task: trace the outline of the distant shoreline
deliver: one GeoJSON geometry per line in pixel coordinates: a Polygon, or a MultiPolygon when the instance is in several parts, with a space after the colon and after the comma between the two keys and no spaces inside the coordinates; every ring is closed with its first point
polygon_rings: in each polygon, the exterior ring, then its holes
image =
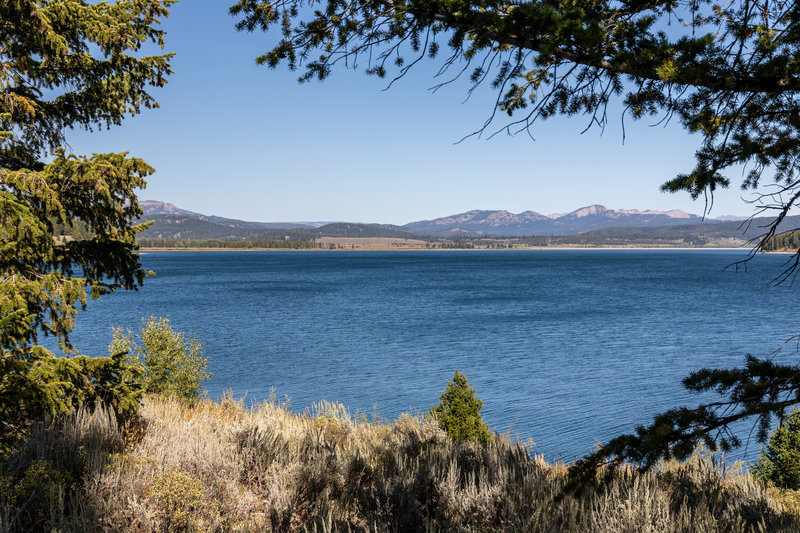
{"type": "MultiPolygon", "coordinates": [[[[415,247],[380,247],[359,246],[351,248],[330,249],[326,248],[302,248],[298,249],[282,248],[260,248],[196,247],[148,247],[138,249],[139,253],[150,251],[186,252],[197,251],[234,251],[238,252],[247,251],[279,251],[302,252],[338,252],[361,251],[420,251],[441,252],[464,251],[512,251],[539,250],[543,251],[550,250],[576,251],[597,250],[611,250],[618,251],[631,250],[654,251],[664,250],[687,251],[719,250],[724,251],[750,251],[745,247],[694,247],[622,246],[594,246],[590,247],[562,246],[554,246],[499,248],[437,248],[415,247]]],[[[788,254],[795,252],[779,251],[766,253],[788,254]]]]}

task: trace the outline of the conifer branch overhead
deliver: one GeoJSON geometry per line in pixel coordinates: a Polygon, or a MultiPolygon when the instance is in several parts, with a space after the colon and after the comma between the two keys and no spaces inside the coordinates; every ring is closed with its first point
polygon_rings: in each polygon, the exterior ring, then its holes
{"type": "Polygon", "coordinates": [[[123,0],[111,3],[90,3],[80,0],[11,0],[0,2],[0,129],[9,134],[0,143],[0,166],[11,169],[36,168],[42,153],[62,146],[66,129],[78,127],[88,129],[121,124],[123,117],[159,105],[147,88],[163,86],[169,73],[171,54],[137,57],[142,47],[149,43],[164,48],[164,31],[157,27],[158,22],[168,15],[168,8],[175,0],[123,0]]]}
{"type": "MultiPolygon", "coordinates": [[[[613,98],[623,102],[627,114],[635,118],[658,115],[679,120],[689,132],[700,135],[696,168],[664,182],[664,192],[686,191],[694,198],[713,194],[732,183],[728,174],[744,165],[743,189],[757,189],[765,172],[777,183],[796,189],[800,170],[800,99],[800,8],[795,2],[777,3],[766,0],[740,0],[720,5],[707,1],[673,1],[554,0],[523,2],[500,0],[239,0],[231,9],[241,31],[270,30],[274,25],[282,38],[256,61],[274,67],[285,62],[291,69],[302,68],[301,81],[329,76],[337,63],[356,68],[364,61],[367,73],[385,77],[394,69],[400,78],[424,56],[441,64],[440,76],[453,69],[448,83],[466,74],[473,85],[489,81],[498,94],[497,110],[513,118],[496,131],[524,132],[536,122],[557,115],[587,115],[592,123],[604,127],[608,120],[606,107],[613,98]]],[[[494,114],[475,134],[484,133],[498,115],[494,114]]]]}
{"type": "Polygon", "coordinates": [[[764,443],[774,418],[783,419],[788,408],[800,403],[800,365],[777,364],[770,358],[747,357],[744,367],[729,369],[704,369],[691,373],[683,382],[687,389],[694,392],[715,392],[722,396],[722,400],[701,405],[695,408],[683,407],[669,410],[655,417],[651,425],[637,427],[635,433],[616,437],[570,467],[571,487],[580,489],[600,481],[596,474],[605,467],[604,479],[610,479],[624,462],[633,462],[643,470],[651,468],[661,459],[687,459],[701,443],[712,451],[720,450],[726,452],[742,445],[733,425],[744,420],[755,420],[756,441],[764,443]]]}

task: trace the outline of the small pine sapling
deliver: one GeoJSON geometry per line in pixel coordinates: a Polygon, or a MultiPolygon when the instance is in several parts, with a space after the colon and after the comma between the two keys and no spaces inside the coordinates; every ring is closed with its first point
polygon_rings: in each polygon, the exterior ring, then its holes
{"type": "Polygon", "coordinates": [[[758,461],[752,468],[753,474],[765,481],[771,482],[778,488],[795,490],[800,489],[800,410],[794,410],[779,425],[774,432],[770,434],[766,447],[762,447],[758,461]]]}
{"type": "Polygon", "coordinates": [[[456,442],[463,442],[476,441],[485,445],[491,441],[491,435],[488,427],[482,420],[480,411],[483,407],[483,402],[475,396],[475,389],[470,386],[465,376],[456,370],[452,381],[448,380],[448,384],[440,399],[440,403],[430,409],[429,415],[438,421],[440,427],[456,442]]]}

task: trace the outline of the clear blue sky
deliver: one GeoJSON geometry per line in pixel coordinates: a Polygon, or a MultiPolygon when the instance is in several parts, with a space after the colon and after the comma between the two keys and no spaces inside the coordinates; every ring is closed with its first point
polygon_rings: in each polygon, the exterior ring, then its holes
{"type": "MultiPolygon", "coordinates": [[[[297,74],[282,66],[275,70],[255,65],[255,56],[269,48],[276,35],[236,33],[235,20],[227,14],[228,2],[185,0],[174,5],[167,23],[167,51],[175,52],[174,74],[165,88],[153,91],[162,108],[147,111],[118,127],[93,133],[73,132],[67,137],[75,153],[128,151],[158,169],[139,198],[165,201],[196,212],[257,221],[339,220],[401,224],[476,209],[534,210],[543,213],[567,212],[593,203],[619,209],[678,209],[701,214],[703,201],[694,202],[685,194],[661,194],[659,184],[693,167],[693,152],[699,142],[675,124],[664,127],[626,120],[627,137],[623,145],[619,114],[612,115],[611,125],[602,136],[597,128],[582,134],[587,118],[560,118],[536,124],[533,141],[527,134],[455,142],[482,125],[492,110],[493,95],[488,87],[464,104],[468,84],[465,79],[432,94],[434,64],[426,64],[384,92],[387,82],[352,70],[339,69],[325,82],[296,83],[297,74]]],[[[712,216],[752,213],[738,187],[717,193],[712,216]]],[[[735,172],[731,180],[737,184],[741,177],[735,172]]]]}

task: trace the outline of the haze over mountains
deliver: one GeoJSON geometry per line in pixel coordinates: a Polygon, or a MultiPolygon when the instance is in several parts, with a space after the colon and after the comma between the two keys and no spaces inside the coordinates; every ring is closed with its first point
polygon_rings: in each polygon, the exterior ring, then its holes
{"type": "Polygon", "coordinates": [[[191,226],[205,234],[220,232],[212,230],[226,228],[232,238],[241,238],[258,231],[284,229],[317,231],[328,226],[346,226],[354,230],[356,226],[378,230],[383,234],[392,233],[435,236],[476,236],[571,235],[604,228],[617,227],[656,227],[692,224],[714,224],[722,220],[705,219],[679,210],[665,211],[613,210],[600,205],[587,206],[569,213],[544,215],[533,211],[527,211],[517,214],[502,210],[475,210],[436,219],[413,222],[400,226],[377,224],[318,223],[250,222],[200,214],[181,209],[169,203],[154,201],[141,201],[145,220],[154,220],[155,224],[142,236],[146,237],[164,234],[164,225],[176,230],[181,220],[192,221],[191,226]]]}

